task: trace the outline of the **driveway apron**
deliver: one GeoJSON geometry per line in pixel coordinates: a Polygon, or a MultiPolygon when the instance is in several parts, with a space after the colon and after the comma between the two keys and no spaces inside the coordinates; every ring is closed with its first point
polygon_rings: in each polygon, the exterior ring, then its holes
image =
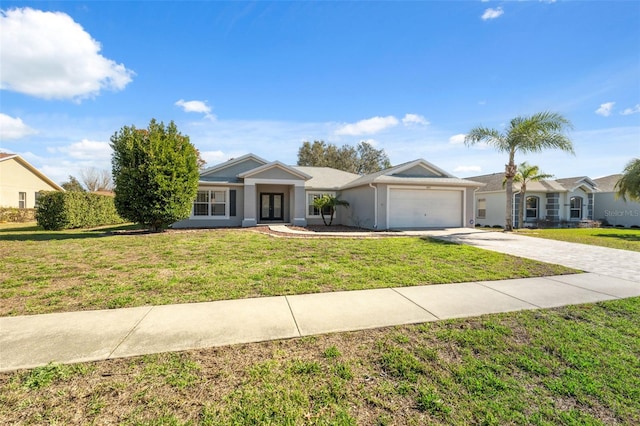
{"type": "Polygon", "coordinates": [[[493,251],[554,264],[558,264],[587,272],[593,272],[601,275],[619,278],[636,282],[640,281],[640,252],[629,251],[589,245],[552,240],[526,236],[503,232],[494,232],[469,229],[451,229],[440,231],[433,231],[427,234],[432,237],[456,243],[469,245],[493,251]]]}

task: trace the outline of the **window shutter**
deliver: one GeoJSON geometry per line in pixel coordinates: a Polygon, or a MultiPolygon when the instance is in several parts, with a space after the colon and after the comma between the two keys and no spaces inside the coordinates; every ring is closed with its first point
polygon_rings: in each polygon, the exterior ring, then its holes
{"type": "Polygon", "coordinates": [[[230,216],[236,216],[236,190],[230,190],[229,192],[230,212],[230,216]]]}

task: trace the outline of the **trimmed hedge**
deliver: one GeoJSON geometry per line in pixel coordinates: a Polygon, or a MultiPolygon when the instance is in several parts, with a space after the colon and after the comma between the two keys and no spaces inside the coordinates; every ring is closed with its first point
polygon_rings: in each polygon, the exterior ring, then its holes
{"type": "Polygon", "coordinates": [[[57,230],[77,228],[83,228],[122,223],[126,222],[116,212],[113,197],[91,193],[71,191],[67,192],[48,192],[43,194],[38,201],[39,205],[36,211],[37,224],[47,230],[57,230]]]}

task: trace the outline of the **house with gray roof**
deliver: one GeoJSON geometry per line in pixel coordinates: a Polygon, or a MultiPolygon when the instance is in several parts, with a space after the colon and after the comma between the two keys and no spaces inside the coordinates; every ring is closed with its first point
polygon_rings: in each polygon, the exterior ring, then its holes
{"type": "Polygon", "coordinates": [[[368,175],[362,176],[326,167],[289,166],[277,161],[270,162],[250,153],[207,169],[201,172],[197,194],[190,217],[173,224],[173,228],[247,227],[275,223],[289,223],[296,226],[322,224],[321,213],[314,205],[314,200],[326,194],[336,196],[349,203],[349,207],[337,209],[334,223],[378,230],[417,228],[474,227],[474,191],[483,184],[466,179],[460,179],[422,159],[409,162],[368,175]]]}
{"type": "MultiPolygon", "coordinates": [[[[622,175],[617,174],[595,179],[584,176],[556,179],[551,179],[527,183],[525,214],[523,227],[550,226],[576,226],[580,221],[591,220],[601,221],[604,225],[621,226],[640,226],[640,203],[629,200],[625,201],[616,196],[615,185],[622,175]]],[[[506,190],[503,185],[505,178],[504,172],[467,178],[470,180],[484,184],[475,194],[475,220],[478,225],[488,226],[505,225],[506,190]]],[[[520,196],[520,183],[514,183],[513,216],[514,226],[520,227],[517,222],[520,196]]]]}
{"type": "MultiPolygon", "coordinates": [[[[535,227],[543,223],[549,226],[559,225],[563,223],[571,224],[594,219],[594,196],[598,191],[596,182],[585,176],[558,179],[549,179],[527,184],[524,224],[520,226],[517,221],[520,204],[520,184],[514,181],[513,216],[513,222],[516,227],[535,227]]],[[[495,173],[493,174],[471,177],[467,179],[486,184],[475,193],[476,210],[475,219],[478,225],[490,226],[503,225],[505,221],[506,193],[503,183],[505,179],[505,173],[495,173]]]]}

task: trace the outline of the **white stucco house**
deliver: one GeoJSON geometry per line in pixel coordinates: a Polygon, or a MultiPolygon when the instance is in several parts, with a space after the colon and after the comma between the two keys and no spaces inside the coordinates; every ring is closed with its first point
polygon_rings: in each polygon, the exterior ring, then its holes
{"type": "MultiPolygon", "coordinates": [[[[557,226],[574,226],[583,221],[597,220],[606,225],[640,226],[640,203],[629,201],[625,202],[615,196],[614,185],[622,175],[613,175],[593,180],[585,176],[557,179],[549,179],[527,184],[524,224],[520,226],[517,221],[520,204],[520,183],[514,183],[513,222],[515,227],[557,226]]],[[[480,226],[503,226],[505,221],[506,191],[503,185],[505,173],[495,173],[467,178],[470,180],[485,184],[475,193],[475,221],[480,226]]]]}
{"type": "Polygon", "coordinates": [[[40,191],[63,191],[65,190],[17,154],[0,153],[0,207],[10,207],[23,209],[36,207],[40,191]]]}
{"type": "Polygon", "coordinates": [[[348,202],[350,207],[337,209],[334,224],[339,224],[379,230],[410,228],[474,227],[474,192],[481,184],[469,180],[455,177],[423,159],[408,162],[373,174],[362,176],[326,167],[289,166],[277,161],[269,162],[251,153],[204,170],[200,176],[198,192],[190,217],[173,224],[173,228],[248,227],[273,223],[288,223],[298,226],[322,224],[320,212],[313,205],[313,200],[325,194],[330,194],[348,202]]]}

